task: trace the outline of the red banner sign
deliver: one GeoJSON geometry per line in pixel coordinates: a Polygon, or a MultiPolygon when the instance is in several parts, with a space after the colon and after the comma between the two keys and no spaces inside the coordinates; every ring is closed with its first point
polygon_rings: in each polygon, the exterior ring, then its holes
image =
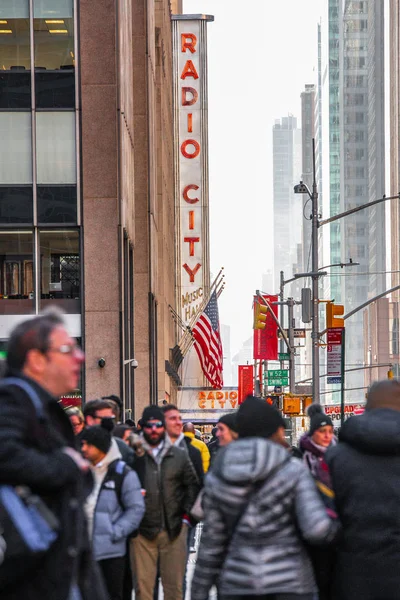
{"type": "MultiPolygon", "coordinates": [[[[253,355],[255,360],[278,360],[278,338],[277,333],[278,327],[269,310],[267,316],[265,329],[261,330],[254,330],[253,343],[253,355]]],[[[270,304],[274,314],[278,318],[278,306],[271,303],[278,301],[278,296],[274,295],[262,295],[270,304]]],[[[257,301],[257,297],[254,297],[254,301],[257,301]]]]}
{"type": "Polygon", "coordinates": [[[253,394],[254,384],[254,367],[251,365],[238,365],[238,404],[241,404],[246,397],[253,394]]]}

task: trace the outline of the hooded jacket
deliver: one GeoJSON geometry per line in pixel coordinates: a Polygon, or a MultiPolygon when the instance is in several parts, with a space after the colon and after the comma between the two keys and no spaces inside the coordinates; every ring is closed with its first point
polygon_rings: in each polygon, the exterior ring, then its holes
{"type": "Polygon", "coordinates": [[[291,457],[287,451],[273,442],[259,438],[244,438],[221,449],[205,482],[204,509],[205,514],[204,527],[191,592],[191,600],[207,600],[210,587],[217,582],[221,596],[253,596],[284,593],[306,594],[315,592],[316,588],[311,563],[301,537],[311,543],[317,544],[332,541],[340,526],[327,516],[310,474],[299,460],[291,457]]]}
{"type": "Polygon", "coordinates": [[[400,592],[400,457],[400,412],[389,409],[375,409],[365,412],[362,416],[352,417],[345,422],[339,434],[339,444],[327,452],[326,458],[330,471],[336,498],[336,507],[343,526],[343,533],[339,546],[334,581],[334,598],[342,600],[398,600],[400,592]]]}
{"type": "Polygon", "coordinates": [[[127,471],[123,480],[121,492],[122,507],[115,491],[115,482],[108,480],[106,476],[112,463],[122,458],[115,440],[113,438],[110,450],[101,462],[92,469],[95,481],[94,490],[87,500],[85,507],[89,525],[89,529],[92,535],[93,552],[96,560],[100,560],[124,556],[126,552],[126,539],[128,535],[138,528],[144,514],[144,501],[139,480],[137,474],[131,470],[127,471]]]}
{"type": "Polygon", "coordinates": [[[186,438],[190,439],[191,443],[194,447],[200,451],[202,460],[203,468],[204,473],[207,473],[210,465],[210,453],[208,448],[206,444],[202,441],[197,439],[194,433],[189,432],[185,432],[184,434],[186,438]]]}

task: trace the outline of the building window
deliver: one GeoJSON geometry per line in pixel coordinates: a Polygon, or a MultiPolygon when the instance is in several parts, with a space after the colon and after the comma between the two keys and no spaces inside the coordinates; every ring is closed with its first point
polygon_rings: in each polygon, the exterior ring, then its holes
{"type": "Polygon", "coordinates": [[[76,148],[75,125],[75,112],[38,112],[36,116],[37,160],[37,184],[76,184],[76,148]]]}
{"type": "Polygon", "coordinates": [[[0,184],[32,184],[32,149],[31,126],[31,116],[29,112],[0,112],[0,184]]]}
{"type": "Polygon", "coordinates": [[[48,186],[37,186],[37,203],[38,207],[37,216],[39,225],[58,224],[75,225],[77,222],[77,190],[76,186],[58,185],[48,186]]]}
{"type": "Polygon", "coordinates": [[[75,69],[73,0],[34,0],[34,42],[36,107],[40,109],[75,108],[75,69]]]}
{"type": "Polygon", "coordinates": [[[34,294],[34,274],[33,251],[33,237],[31,231],[0,232],[0,315],[30,314],[33,310],[34,294]]]}
{"type": "Polygon", "coordinates": [[[50,304],[58,304],[67,314],[80,314],[81,280],[81,268],[79,234],[78,230],[40,230],[41,283],[41,309],[50,304]]]}
{"type": "Polygon", "coordinates": [[[30,108],[31,102],[31,81],[30,68],[31,70],[29,19],[29,0],[1,0],[0,5],[0,29],[5,33],[1,33],[0,56],[0,109],[15,108],[30,108]]]}
{"type": "Polygon", "coordinates": [[[33,190],[32,186],[4,186],[0,185],[0,224],[4,225],[19,224],[17,225],[33,225],[33,190]]]}

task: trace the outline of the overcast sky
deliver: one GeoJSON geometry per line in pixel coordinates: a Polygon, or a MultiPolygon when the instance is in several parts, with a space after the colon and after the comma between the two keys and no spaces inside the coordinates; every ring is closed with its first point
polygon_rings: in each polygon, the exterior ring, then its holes
{"type": "MultiPolygon", "coordinates": [[[[210,174],[210,214],[211,268],[214,275],[225,266],[226,288],[219,301],[220,322],[231,326],[231,348],[233,354],[238,351],[244,341],[252,335],[252,295],[257,288],[261,288],[262,274],[273,267],[272,170],[272,129],[275,119],[292,114],[300,120],[300,95],[306,83],[316,83],[317,51],[317,26],[325,0],[248,0],[242,3],[235,0],[183,0],[185,14],[213,14],[216,21],[208,25],[210,174]]],[[[278,290],[263,290],[268,293],[274,293],[278,290]]]]}

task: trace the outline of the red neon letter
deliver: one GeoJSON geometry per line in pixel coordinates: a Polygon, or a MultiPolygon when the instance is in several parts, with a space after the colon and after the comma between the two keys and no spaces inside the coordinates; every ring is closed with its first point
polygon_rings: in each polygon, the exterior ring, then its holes
{"type": "Polygon", "coordinates": [[[184,157],[190,159],[196,158],[199,155],[200,151],[200,145],[196,140],[188,139],[183,142],[181,146],[181,152],[184,157]],[[187,150],[188,145],[193,145],[194,147],[194,151],[190,154],[187,150]]]}
{"type": "Polygon", "coordinates": [[[181,79],[184,80],[188,77],[191,77],[196,80],[200,77],[199,76],[193,63],[191,60],[188,60],[185,65],[181,75],[181,79]]]}
{"type": "Polygon", "coordinates": [[[191,106],[197,102],[198,98],[198,94],[197,90],[191,87],[182,87],[182,106],[191,106]],[[192,94],[192,99],[188,100],[187,95],[188,93],[192,94]]]}
{"type": "Polygon", "coordinates": [[[189,229],[192,230],[194,229],[195,221],[195,214],[193,210],[189,211],[189,229]]]}
{"type": "Polygon", "coordinates": [[[192,133],[193,131],[193,115],[194,114],[190,113],[188,115],[188,133],[192,133]]]}
{"type": "Polygon", "coordinates": [[[191,190],[195,190],[196,192],[199,188],[199,186],[194,184],[189,184],[184,188],[183,193],[183,198],[186,202],[190,204],[194,204],[198,202],[200,198],[194,198],[192,199],[188,197],[188,192],[191,190]]]}
{"type": "Polygon", "coordinates": [[[183,241],[189,243],[189,254],[190,256],[194,256],[194,244],[201,241],[199,237],[185,237],[183,241]]]}
{"type": "Polygon", "coordinates": [[[190,50],[193,55],[196,52],[195,47],[197,43],[197,36],[191,33],[182,33],[181,36],[181,50],[183,54],[186,50],[190,50]]]}
{"type": "Polygon", "coordinates": [[[189,275],[190,281],[192,284],[195,280],[195,276],[199,269],[200,269],[201,265],[200,263],[197,263],[193,270],[185,263],[183,266],[183,267],[189,275]]]}

